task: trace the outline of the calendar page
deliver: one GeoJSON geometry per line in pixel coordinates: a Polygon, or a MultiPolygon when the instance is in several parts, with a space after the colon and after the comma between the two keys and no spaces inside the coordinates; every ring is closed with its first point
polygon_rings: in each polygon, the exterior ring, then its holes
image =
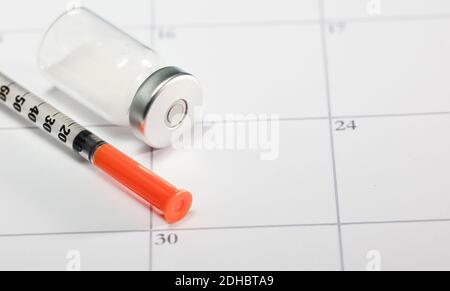
{"type": "Polygon", "coordinates": [[[143,0],[121,1],[1,0],[0,5],[0,70],[72,117],[169,181],[193,193],[193,209],[182,222],[169,225],[154,211],[140,203],[116,183],[5,109],[0,107],[0,270],[405,270],[450,270],[450,56],[450,1],[440,0],[143,0]],[[86,6],[155,50],[169,63],[180,67],[198,77],[203,87],[204,108],[191,134],[165,150],[153,150],[134,137],[129,127],[110,124],[69,96],[56,89],[42,75],[35,61],[40,41],[51,22],[66,10],[78,6],[86,6]]]}

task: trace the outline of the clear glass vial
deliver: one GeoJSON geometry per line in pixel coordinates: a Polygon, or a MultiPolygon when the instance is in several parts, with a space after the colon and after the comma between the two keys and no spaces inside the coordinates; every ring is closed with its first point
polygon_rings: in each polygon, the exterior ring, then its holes
{"type": "Polygon", "coordinates": [[[196,78],[176,67],[168,66],[156,52],[141,43],[86,8],[75,8],[60,16],[50,27],[43,38],[38,55],[38,62],[42,71],[54,85],[110,122],[119,125],[130,125],[137,136],[153,147],[162,148],[170,145],[173,132],[181,127],[187,129],[194,119],[193,112],[202,102],[202,94],[200,86],[196,78]]]}

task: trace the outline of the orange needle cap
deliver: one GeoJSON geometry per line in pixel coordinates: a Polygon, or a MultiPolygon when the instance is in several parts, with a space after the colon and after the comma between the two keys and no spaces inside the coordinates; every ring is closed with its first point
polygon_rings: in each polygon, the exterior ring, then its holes
{"type": "Polygon", "coordinates": [[[93,157],[93,164],[102,170],[152,205],[161,211],[166,221],[170,223],[176,222],[184,218],[191,208],[192,202],[192,194],[184,190],[179,190],[152,172],[112,146],[108,144],[104,144],[97,149],[93,157]]]}

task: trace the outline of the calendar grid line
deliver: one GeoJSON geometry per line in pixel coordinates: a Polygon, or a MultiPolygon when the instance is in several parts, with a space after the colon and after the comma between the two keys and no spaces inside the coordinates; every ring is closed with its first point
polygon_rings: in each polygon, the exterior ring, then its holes
{"type": "Polygon", "coordinates": [[[260,229],[283,228],[307,227],[333,227],[337,226],[337,223],[313,223],[309,224],[307,223],[305,224],[293,224],[271,225],[262,225],[240,226],[225,226],[209,227],[175,228],[169,228],[153,229],[153,232],[167,232],[174,231],[172,232],[183,231],[190,231],[213,230],[228,230],[251,229],[260,229]]]}
{"type": "MultiPolygon", "coordinates": [[[[256,229],[267,229],[286,228],[333,227],[337,226],[337,223],[307,223],[305,224],[292,224],[270,225],[257,225],[235,226],[200,227],[172,228],[154,228],[150,231],[147,229],[137,230],[116,230],[94,231],[66,232],[30,233],[0,234],[0,238],[29,237],[52,236],[77,235],[90,235],[113,234],[144,233],[167,232],[190,231],[215,230],[225,230],[256,229]]],[[[383,225],[410,224],[426,223],[430,224],[435,223],[443,223],[450,222],[450,218],[446,219],[430,219],[408,220],[395,220],[377,221],[341,222],[341,226],[360,226],[383,225]]]]}
{"type": "Polygon", "coordinates": [[[450,222],[450,219],[419,219],[415,220],[395,220],[377,221],[373,221],[353,222],[345,222],[342,224],[346,226],[363,225],[373,225],[394,224],[403,224],[424,223],[435,223],[450,222]]]}
{"type": "MultiPolygon", "coordinates": [[[[151,207],[149,210],[150,217],[149,226],[149,240],[150,244],[149,249],[149,271],[152,271],[153,269],[153,237],[152,233],[153,229],[153,219],[154,211],[151,207]]],[[[154,151],[155,150],[151,149],[150,154],[150,170],[154,171],[154,151]]]]}
{"type": "MultiPolygon", "coordinates": [[[[441,116],[450,115],[450,111],[443,111],[441,112],[423,112],[382,114],[372,114],[350,115],[335,115],[331,116],[332,120],[339,119],[367,119],[386,118],[409,117],[441,116]]],[[[283,121],[306,121],[323,120],[327,120],[330,118],[327,116],[318,116],[316,117],[281,117],[276,120],[283,121]]],[[[252,119],[229,121],[208,120],[202,121],[198,121],[197,123],[211,124],[233,122],[243,122],[264,121],[271,120],[270,119],[259,119],[252,119]]],[[[87,128],[125,128],[125,126],[109,124],[98,124],[94,125],[83,125],[87,128]]],[[[18,130],[37,129],[33,126],[13,126],[11,127],[0,127],[0,131],[18,130]]]]}
{"type": "MultiPolygon", "coordinates": [[[[345,115],[332,115],[331,117],[333,120],[338,119],[358,119],[385,118],[408,117],[442,116],[446,115],[450,115],[450,111],[444,111],[440,112],[417,112],[407,113],[377,114],[345,115]]],[[[263,121],[274,120],[269,118],[265,118],[253,119],[249,118],[244,120],[210,120],[198,121],[198,123],[211,124],[216,123],[239,122],[246,122],[263,121]]],[[[327,120],[330,118],[327,116],[315,116],[311,117],[281,117],[276,120],[283,121],[300,121],[323,120],[327,120]]]]}
{"type": "Polygon", "coordinates": [[[151,29],[169,28],[178,29],[187,29],[220,28],[224,28],[247,27],[256,27],[279,26],[297,26],[320,25],[320,19],[301,19],[299,20],[285,20],[263,21],[235,22],[211,22],[207,24],[201,23],[170,24],[164,24],[153,26],[152,25],[151,29]]]}
{"type": "MultiPolygon", "coordinates": [[[[152,26],[151,29],[167,28],[178,29],[212,28],[241,27],[254,27],[277,26],[297,26],[320,25],[321,21],[320,17],[316,19],[284,20],[264,21],[242,22],[221,22],[199,23],[171,24],[170,23],[157,26],[152,26]]],[[[329,17],[330,18],[324,16],[325,24],[330,24],[338,22],[353,23],[367,23],[390,22],[415,21],[445,20],[450,19],[450,12],[449,14],[407,15],[380,16],[360,17],[337,18],[329,17]]]]}
{"type": "Polygon", "coordinates": [[[147,233],[150,231],[147,229],[131,229],[127,230],[110,230],[94,231],[90,231],[56,232],[46,232],[38,233],[40,232],[32,233],[22,233],[4,234],[0,234],[0,238],[19,237],[30,237],[49,236],[53,236],[76,235],[89,235],[116,234],[139,233],[147,233]]]}
{"type": "Polygon", "coordinates": [[[332,111],[331,97],[330,84],[329,63],[328,56],[328,47],[326,31],[325,9],[325,5],[324,0],[319,0],[319,11],[321,19],[321,34],[322,52],[324,71],[324,75],[327,103],[329,130],[330,143],[331,151],[331,160],[333,179],[334,194],[336,210],[336,214],[338,235],[338,244],[340,257],[341,269],[343,272],[345,269],[344,253],[343,244],[341,221],[341,213],[339,195],[339,190],[337,173],[336,160],[335,146],[334,133],[332,111]]]}
{"type": "Polygon", "coordinates": [[[433,14],[411,15],[376,16],[366,17],[360,17],[338,18],[334,18],[332,17],[326,18],[326,22],[329,23],[343,22],[350,23],[368,23],[391,22],[415,21],[446,20],[450,18],[450,12],[445,14],[433,14]]]}
{"type": "MultiPolygon", "coordinates": [[[[151,27],[154,27],[156,23],[156,0],[149,0],[150,6],[150,27],[149,31],[150,35],[150,42],[152,47],[156,47],[156,33],[154,29],[151,29],[151,27]]],[[[149,213],[150,213],[149,242],[149,271],[153,271],[153,220],[154,212],[153,208],[150,208],[149,213]]],[[[155,160],[153,147],[150,152],[150,170],[154,171],[155,166],[154,165],[155,160]]]]}
{"type": "MultiPolygon", "coordinates": [[[[153,30],[163,28],[183,29],[184,28],[209,28],[234,27],[283,26],[321,25],[321,18],[312,19],[288,20],[260,21],[244,22],[229,22],[205,23],[167,24],[163,24],[159,25],[155,24],[147,25],[125,25],[122,27],[126,30],[145,30],[149,29],[153,30]]],[[[450,19],[450,13],[446,13],[442,14],[402,15],[363,17],[348,17],[344,18],[332,17],[325,17],[325,23],[328,24],[339,22],[352,23],[388,22],[417,21],[442,20],[450,19]]],[[[0,29],[0,34],[26,34],[41,33],[45,28],[26,28],[22,29],[0,29]]]]}
{"type": "MultiPolygon", "coordinates": [[[[23,29],[0,29],[0,35],[11,35],[30,34],[38,34],[40,35],[45,32],[45,28],[25,28],[23,29]]],[[[148,25],[143,25],[129,26],[125,25],[121,27],[125,30],[144,30],[153,29],[155,28],[148,25]]]]}
{"type": "MultiPolygon", "coordinates": [[[[263,225],[241,226],[229,226],[207,227],[178,228],[171,228],[153,229],[153,232],[167,232],[188,231],[211,230],[221,230],[258,229],[283,228],[289,228],[312,227],[333,227],[339,225],[336,223],[313,223],[309,224],[296,224],[274,225],[263,225]]],[[[375,221],[348,222],[341,222],[341,226],[376,225],[403,224],[426,223],[437,223],[450,222],[450,219],[425,219],[421,220],[397,220],[375,221]]]]}
{"type": "Polygon", "coordinates": [[[435,116],[450,115],[450,111],[444,111],[440,112],[428,112],[412,113],[408,113],[378,114],[355,115],[339,115],[333,116],[333,119],[346,118],[361,118],[365,119],[372,118],[386,118],[407,117],[412,117],[431,116],[435,116]]]}

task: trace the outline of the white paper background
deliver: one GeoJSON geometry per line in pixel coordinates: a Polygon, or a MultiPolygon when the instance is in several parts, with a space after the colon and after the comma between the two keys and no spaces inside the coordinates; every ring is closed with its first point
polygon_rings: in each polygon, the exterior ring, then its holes
{"type": "Polygon", "coordinates": [[[0,5],[0,70],[40,95],[173,183],[194,192],[194,206],[191,214],[180,224],[170,226],[126,194],[111,181],[6,111],[0,108],[0,269],[70,269],[74,261],[84,270],[175,270],[179,269],[282,270],[450,269],[450,81],[450,2],[443,0],[257,0],[138,0],[124,1],[86,0],[80,2],[158,50],[166,59],[199,77],[205,89],[205,109],[207,113],[280,114],[279,159],[263,162],[256,151],[228,151],[168,150],[153,152],[133,137],[126,128],[113,127],[53,88],[37,71],[35,60],[37,45],[47,25],[66,8],[81,1],[66,2],[58,0],[1,0],[0,5]],[[336,131],[338,121],[357,123],[357,130],[336,131]],[[160,245],[161,238],[178,237],[177,242],[160,245]]]}

